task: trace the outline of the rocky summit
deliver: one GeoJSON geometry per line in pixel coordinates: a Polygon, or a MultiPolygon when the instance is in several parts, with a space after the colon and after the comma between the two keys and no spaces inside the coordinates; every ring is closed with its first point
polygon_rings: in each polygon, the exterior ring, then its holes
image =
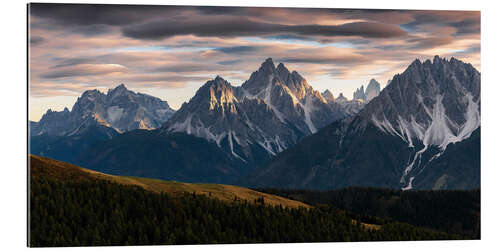
{"type": "Polygon", "coordinates": [[[354,186],[372,186],[409,189],[467,189],[480,187],[480,73],[471,65],[453,58],[449,60],[437,56],[424,62],[416,60],[402,73],[394,76],[390,83],[377,97],[373,99],[356,115],[331,124],[316,134],[309,136],[293,147],[291,147],[250,176],[246,181],[245,185],[273,187],[327,189],[354,186]]]}
{"type": "Polygon", "coordinates": [[[372,99],[380,94],[381,86],[380,88],[380,83],[375,80],[376,79],[371,79],[368,85],[367,86],[366,90],[364,89],[364,85],[357,89],[356,90],[353,94],[353,100],[358,100],[364,102],[368,102],[372,100],[372,99]]]}
{"type": "Polygon", "coordinates": [[[368,85],[367,86],[365,93],[366,101],[370,101],[374,98],[379,95],[381,90],[380,83],[375,80],[376,79],[371,79],[368,85]]]}
{"type": "Polygon", "coordinates": [[[112,129],[119,133],[136,129],[152,129],[160,127],[174,112],[169,106],[167,102],[155,97],[146,94],[138,93],[129,90],[122,84],[110,90],[105,94],[96,89],[86,91],[78,98],[71,111],[66,108],[62,111],[53,111],[49,109],[38,122],[31,127],[31,135],[72,135],[81,133],[84,128],[91,123],[100,126],[104,126],[112,129]]]}
{"type": "Polygon", "coordinates": [[[235,87],[219,76],[203,85],[191,100],[183,105],[164,125],[162,129],[165,133],[182,132],[204,138],[215,143],[220,147],[239,159],[252,162],[261,159],[266,159],[297,143],[300,139],[315,132],[334,121],[345,117],[349,115],[339,103],[335,102],[332,95],[326,98],[318,91],[314,90],[296,70],[291,72],[281,63],[276,66],[270,57],[262,63],[259,69],[251,74],[250,78],[239,87],[235,87]]]}

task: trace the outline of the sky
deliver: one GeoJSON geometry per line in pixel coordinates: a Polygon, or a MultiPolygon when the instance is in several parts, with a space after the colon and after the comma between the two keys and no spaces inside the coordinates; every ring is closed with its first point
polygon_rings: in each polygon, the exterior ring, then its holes
{"type": "Polygon", "coordinates": [[[48,109],[56,110],[71,109],[76,100],[85,90],[98,89],[104,92],[123,83],[131,90],[152,95],[167,101],[173,109],[177,109],[191,98],[205,82],[219,75],[235,86],[241,85],[261,64],[265,59],[271,57],[276,65],[281,62],[291,71],[296,70],[318,91],[329,89],[337,97],[341,92],[350,99],[355,90],[373,78],[380,82],[383,88],[395,74],[402,73],[414,59],[427,60],[436,55],[447,58],[453,57],[471,64],[480,71],[480,11],[391,10],[279,8],[118,5],[32,4],[29,8],[29,119],[37,122],[48,109]]]}

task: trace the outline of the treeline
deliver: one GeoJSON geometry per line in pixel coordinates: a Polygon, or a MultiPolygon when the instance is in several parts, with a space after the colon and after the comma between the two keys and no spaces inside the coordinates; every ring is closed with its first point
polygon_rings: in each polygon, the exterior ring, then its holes
{"type": "Polygon", "coordinates": [[[298,200],[310,204],[327,204],[354,213],[356,217],[368,223],[392,220],[404,222],[417,226],[430,228],[444,232],[461,235],[468,239],[480,239],[480,190],[441,190],[431,191],[415,190],[405,191],[377,188],[352,187],[337,190],[325,191],[297,190],[271,189],[259,189],[259,191],[274,194],[288,198],[298,200]]]}
{"type": "Polygon", "coordinates": [[[135,186],[127,186],[100,180],[73,181],[48,179],[41,177],[31,178],[30,197],[30,246],[40,247],[53,246],[90,246],[123,245],[186,244],[223,243],[317,242],[389,240],[460,239],[458,236],[415,227],[408,224],[394,222],[384,225],[378,230],[370,230],[352,220],[346,213],[330,206],[322,206],[311,209],[292,209],[280,207],[273,207],[262,205],[262,199],[251,202],[237,201],[230,203],[195,194],[187,194],[175,197],[164,193],[154,193],[135,186]]]}

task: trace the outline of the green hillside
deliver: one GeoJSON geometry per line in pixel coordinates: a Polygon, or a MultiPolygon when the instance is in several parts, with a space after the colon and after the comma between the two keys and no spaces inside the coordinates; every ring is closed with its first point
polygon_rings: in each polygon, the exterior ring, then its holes
{"type": "Polygon", "coordinates": [[[36,179],[39,177],[50,178],[56,180],[83,181],[104,180],[126,185],[131,185],[138,186],[146,190],[159,193],[163,192],[178,196],[186,193],[204,195],[211,198],[215,198],[224,201],[231,201],[235,200],[242,201],[246,200],[250,202],[263,198],[265,204],[276,206],[280,205],[284,207],[296,208],[300,206],[307,208],[311,206],[301,202],[284,198],[278,196],[260,192],[245,188],[236,186],[217,184],[184,183],[173,181],[166,181],[154,179],[135,177],[129,177],[110,175],[82,168],[72,164],[34,155],[30,155],[30,169],[31,177],[36,179]]]}
{"type": "Polygon", "coordinates": [[[88,170],[66,163],[36,156],[30,156],[29,245],[35,247],[66,246],[96,246],[184,244],[247,243],[367,241],[463,239],[462,237],[393,221],[387,221],[380,225],[375,225],[360,223],[343,210],[327,205],[312,207],[299,202],[234,186],[178,183],[131,177],[118,177],[88,170]]]}

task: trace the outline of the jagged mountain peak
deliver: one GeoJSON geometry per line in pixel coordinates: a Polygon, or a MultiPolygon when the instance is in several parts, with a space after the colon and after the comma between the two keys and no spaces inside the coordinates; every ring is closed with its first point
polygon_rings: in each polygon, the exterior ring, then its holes
{"type": "MultiPolygon", "coordinates": [[[[291,91],[295,98],[302,100],[306,96],[306,92],[311,92],[312,88],[302,76],[296,71],[290,72],[282,62],[276,68],[271,58],[269,58],[263,62],[258,70],[252,73],[249,79],[243,83],[242,88],[252,95],[256,95],[271,85],[284,85],[287,89],[291,91]]],[[[320,94],[316,94],[318,98],[322,98],[320,94]]]]}
{"type": "Polygon", "coordinates": [[[368,87],[367,85],[367,89],[370,85],[380,85],[380,84],[376,79],[372,78],[369,82],[368,87]]]}
{"type": "Polygon", "coordinates": [[[444,66],[444,65],[453,66],[457,66],[461,65],[463,66],[468,65],[473,68],[473,66],[469,64],[455,58],[456,57],[451,57],[449,60],[444,57],[441,57],[437,55],[436,55],[431,59],[427,59],[423,62],[419,59],[418,58],[413,61],[408,67],[403,74],[408,71],[413,71],[418,69],[427,68],[433,68],[438,69],[444,66]]]}
{"type": "MultiPolygon", "coordinates": [[[[470,98],[479,105],[480,99],[480,73],[476,70],[470,64],[466,64],[456,59],[448,60],[435,56],[433,61],[427,60],[422,64],[417,58],[402,74],[395,75],[390,84],[380,93],[381,99],[371,104],[366,106],[366,111],[362,111],[362,115],[370,114],[382,119],[384,114],[390,120],[402,118],[411,122],[413,118],[418,124],[433,116],[432,112],[437,106],[442,104],[445,106],[443,112],[454,124],[450,129],[456,133],[459,129],[461,124],[466,121],[465,116],[469,103],[468,99],[470,98]]],[[[431,124],[425,124],[425,127],[431,124]]]]}
{"type": "Polygon", "coordinates": [[[198,90],[193,98],[196,99],[210,97],[206,100],[213,98],[213,97],[217,97],[217,99],[224,95],[228,93],[233,93],[234,91],[234,87],[227,81],[221,77],[219,76],[215,76],[217,77],[213,79],[208,81],[198,90]]]}
{"type": "MultiPolygon", "coordinates": [[[[205,85],[200,88],[195,97],[195,102],[200,102],[202,103],[208,101],[210,105],[208,109],[213,110],[217,107],[222,107],[222,113],[224,113],[225,104],[230,104],[237,101],[237,100],[234,94],[234,87],[227,81],[220,76],[216,76],[216,78],[212,80],[207,81],[205,85]]],[[[235,112],[235,108],[233,104],[228,108],[230,108],[231,112],[235,112]]]]}
{"type": "Polygon", "coordinates": [[[364,86],[362,85],[361,87],[356,89],[356,90],[353,94],[353,100],[364,100],[362,101],[366,100],[366,94],[365,96],[364,86]]]}
{"type": "Polygon", "coordinates": [[[276,68],[272,59],[273,58],[267,58],[261,65],[259,69],[258,68],[258,72],[267,73],[274,73],[276,70],[276,68]]]}
{"type": "Polygon", "coordinates": [[[281,71],[289,73],[289,71],[281,61],[276,68],[279,73],[281,71]]]}
{"type": "Polygon", "coordinates": [[[415,67],[417,67],[423,64],[422,63],[420,60],[421,59],[415,58],[417,59],[413,60],[411,64],[410,64],[408,68],[415,67]]]}
{"type": "Polygon", "coordinates": [[[285,66],[283,63],[281,63],[277,66],[276,70],[280,79],[282,79],[286,80],[291,73],[290,72],[285,66]]]}
{"type": "MultiPolygon", "coordinates": [[[[266,187],[314,189],[332,189],[350,186],[376,186],[407,189],[442,189],[478,188],[480,177],[480,139],[480,73],[470,65],[453,58],[449,60],[439,57],[424,62],[415,59],[403,73],[394,76],[390,83],[356,115],[331,124],[317,133],[307,137],[293,147],[283,152],[263,166],[249,178],[251,185],[266,187]]],[[[339,99],[344,98],[341,93],[336,101],[342,104],[339,99]]]]}
{"type": "Polygon", "coordinates": [[[106,95],[97,89],[90,89],[92,90],[87,90],[82,93],[82,95],[77,99],[89,99],[93,100],[93,98],[105,96],[106,95]]]}
{"type": "Polygon", "coordinates": [[[427,60],[423,63],[416,59],[402,74],[395,75],[390,84],[380,93],[379,97],[371,101],[359,114],[364,120],[373,124],[385,133],[395,136],[407,143],[409,148],[413,148],[423,144],[410,160],[401,181],[411,188],[411,179],[414,169],[419,168],[422,163],[422,155],[430,148],[443,152],[449,144],[454,144],[469,138],[474,131],[480,126],[480,73],[471,65],[455,59],[447,60],[437,56],[432,60],[427,60]]]}
{"type": "Polygon", "coordinates": [[[107,94],[108,95],[112,95],[118,93],[122,93],[130,91],[125,85],[125,84],[122,83],[120,84],[114,88],[109,88],[107,94]]]}
{"type": "Polygon", "coordinates": [[[380,94],[381,89],[380,87],[380,83],[374,79],[371,79],[365,91],[365,95],[366,101],[370,101],[371,100],[380,94]]]}
{"type": "Polygon", "coordinates": [[[113,89],[114,90],[128,90],[124,83],[122,83],[120,84],[113,89]]]}
{"type": "Polygon", "coordinates": [[[335,99],[339,102],[345,102],[349,100],[344,96],[342,92],[340,92],[338,97],[335,99]]]}
{"type": "Polygon", "coordinates": [[[333,93],[330,90],[326,89],[323,93],[322,91],[322,95],[324,98],[328,103],[336,101],[335,100],[333,93]]]}
{"type": "Polygon", "coordinates": [[[217,75],[214,79],[207,81],[206,85],[210,87],[232,87],[232,86],[228,81],[221,77],[222,76],[217,75]]]}
{"type": "Polygon", "coordinates": [[[139,128],[146,129],[151,129],[159,127],[171,116],[174,111],[170,108],[167,102],[155,97],[131,91],[126,88],[123,83],[114,88],[108,89],[107,94],[102,93],[98,89],[88,90],[84,91],[75,103],[70,111],[66,108],[60,112],[49,110],[44,115],[37,126],[36,134],[60,135],[69,134],[79,128],[81,123],[94,123],[114,129],[119,132],[127,131],[139,128]]]}
{"type": "Polygon", "coordinates": [[[320,93],[307,84],[306,80],[296,71],[290,72],[282,62],[275,68],[273,60],[269,58],[261,64],[259,69],[251,74],[250,78],[239,87],[235,87],[219,76],[203,85],[189,102],[183,105],[163,127],[162,131],[167,133],[174,132],[183,132],[216,142],[218,146],[239,159],[253,161],[273,155],[294,144],[302,137],[315,132],[333,121],[341,118],[346,115],[340,106],[335,103],[328,103],[320,93]]]}

